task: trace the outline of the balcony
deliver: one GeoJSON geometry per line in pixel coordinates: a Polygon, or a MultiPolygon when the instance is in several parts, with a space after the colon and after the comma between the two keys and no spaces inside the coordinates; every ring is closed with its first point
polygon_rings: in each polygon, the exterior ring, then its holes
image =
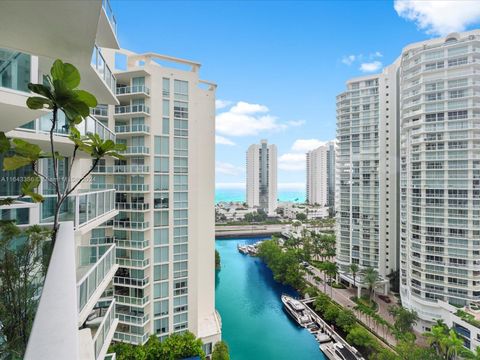
{"type": "MultiPolygon", "coordinates": [[[[49,113],[35,120],[29,122],[16,129],[23,132],[20,135],[15,132],[10,133],[11,137],[31,138],[31,140],[38,142],[38,141],[49,142],[49,138],[48,136],[51,129],[53,113],[49,113]],[[36,134],[42,134],[46,136],[41,138],[37,137],[27,137],[25,132],[30,132],[36,134]]],[[[116,139],[115,133],[93,116],[89,116],[76,126],[82,136],[86,136],[88,134],[98,134],[102,140],[110,140],[115,141],[116,139]]],[[[63,112],[59,112],[57,126],[54,130],[55,135],[64,137],[66,140],[57,139],[56,143],[63,142],[69,145],[73,148],[73,143],[67,139],[68,133],[68,128],[67,121],[63,112]]]]}
{"type": "Polygon", "coordinates": [[[115,126],[115,132],[118,134],[132,134],[139,133],[148,134],[150,133],[150,129],[148,125],[140,124],[136,125],[127,125],[115,126]]]}
{"type": "Polygon", "coordinates": [[[119,321],[120,322],[131,325],[144,327],[143,326],[149,321],[149,315],[147,314],[139,316],[137,316],[139,315],[119,313],[121,312],[117,313],[117,317],[119,321]]]}
{"type": "Polygon", "coordinates": [[[118,152],[123,155],[130,155],[134,156],[141,155],[149,155],[149,147],[143,146],[128,146],[126,150],[118,152]]]}
{"type": "Polygon", "coordinates": [[[119,295],[115,294],[115,299],[118,304],[128,305],[141,306],[146,305],[149,301],[149,297],[145,296],[141,298],[136,297],[119,295]]]}
{"type": "Polygon", "coordinates": [[[119,192],[148,192],[149,190],[149,185],[147,184],[112,184],[113,187],[119,192]]]}
{"type": "Polygon", "coordinates": [[[149,226],[149,222],[144,221],[140,221],[120,220],[114,220],[113,225],[114,228],[119,229],[125,229],[142,230],[147,229],[149,226]]]}
{"type": "Polygon", "coordinates": [[[151,95],[150,94],[150,89],[144,85],[134,85],[132,86],[117,86],[116,91],[116,92],[117,97],[121,97],[123,99],[129,98],[127,99],[142,97],[151,95]]]}
{"type": "Polygon", "coordinates": [[[149,284],[149,279],[150,278],[146,277],[143,279],[137,279],[126,277],[115,276],[114,279],[114,285],[125,286],[144,287],[149,284]]]}
{"type": "Polygon", "coordinates": [[[79,323],[83,323],[100,296],[111,281],[118,267],[116,264],[116,248],[114,243],[109,245],[87,246],[81,246],[77,247],[77,287],[79,323]]]}
{"type": "Polygon", "coordinates": [[[142,115],[147,116],[151,113],[149,107],[143,104],[138,104],[140,105],[116,105],[115,108],[115,117],[120,118],[122,117],[125,118],[131,117],[133,115],[142,115]]]}
{"type": "Polygon", "coordinates": [[[139,259],[121,258],[117,258],[117,262],[120,267],[129,267],[142,269],[146,268],[149,264],[149,259],[137,260],[139,259]]]}
{"type": "Polygon", "coordinates": [[[100,49],[95,45],[93,51],[91,59],[91,66],[96,72],[112,93],[115,94],[116,90],[116,79],[111,70],[107,64],[102,54],[100,49]]]}
{"type": "Polygon", "coordinates": [[[140,345],[144,344],[148,340],[149,336],[149,332],[143,335],[138,335],[127,333],[120,332],[116,331],[114,335],[114,340],[117,341],[125,342],[133,344],[140,345]]]}
{"type": "Polygon", "coordinates": [[[149,166],[147,165],[140,165],[133,164],[129,165],[115,165],[111,166],[97,165],[97,166],[94,171],[96,173],[124,173],[126,174],[131,173],[136,174],[141,173],[145,173],[143,174],[149,173],[149,166]]]}
{"type": "Polygon", "coordinates": [[[144,211],[149,210],[149,203],[128,202],[116,202],[115,205],[116,205],[116,209],[121,210],[141,211],[144,211]]]}
{"type": "Polygon", "coordinates": [[[104,105],[97,105],[97,107],[91,109],[90,114],[97,117],[102,117],[107,118],[108,116],[108,106],[104,105]]]}
{"type": "MultiPolygon", "coordinates": [[[[60,213],[60,221],[73,221],[75,229],[84,233],[88,231],[93,227],[108,220],[117,214],[115,207],[115,189],[105,190],[91,191],[73,194],[69,196],[62,206],[60,213]]],[[[55,195],[44,195],[44,200],[40,205],[40,223],[44,224],[52,224],[57,199],[55,195]]]]}
{"type": "Polygon", "coordinates": [[[108,307],[95,308],[89,315],[85,323],[86,327],[90,329],[92,334],[94,350],[94,358],[98,360],[103,359],[108,349],[110,343],[113,338],[114,332],[118,323],[115,311],[115,301],[113,300],[108,307]]]}
{"type": "Polygon", "coordinates": [[[114,241],[116,242],[117,248],[134,249],[145,249],[149,247],[149,241],[147,240],[139,241],[123,239],[118,239],[118,238],[114,241]]]}

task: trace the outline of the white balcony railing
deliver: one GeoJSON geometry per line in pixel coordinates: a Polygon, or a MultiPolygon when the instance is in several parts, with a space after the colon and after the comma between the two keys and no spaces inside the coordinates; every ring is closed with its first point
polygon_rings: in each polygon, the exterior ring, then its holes
{"type": "Polygon", "coordinates": [[[149,173],[149,166],[147,165],[141,165],[132,164],[128,165],[117,165],[109,166],[99,165],[95,168],[94,172],[99,173],[136,173],[134,174],[141,173],[149,173]]]}
{"type": "Polygon", "coordinates": [[[140,211],[144,211],[149,209],[149,203],[128,202],[127,202],[116,202],[116,208],[119,210],[127,210],[140,211]]]}
{"type": "Polygon", "coordinates": [[[149,107],[143,104],[139,104],[137,105],[116,105],[115,108],[115,115],[128,114],[141,113],[145,113],[149,115],[150,111],[149,107]]]}
{"type": "MultiPolygon", "coordinates": [[[[102,190],[85,192],[70,195],[62,206],[59,217],[61,221],[73,221],[75,229],[79,229],[109,213],[115,211],[115,189],[102,190]]],[[[44,201],[40,204],[41,216],[40,222],[43,224],[51,224],[53,221],[53,217],[56,205],[56,195],[44,195],[44,201]]]]}
{"type": "Polygon", "coordinates": [[[116,95],[123,95],[141,93],[149,95],[150,93],[150,89],[144,85],[135,85],[131,86],[118,86],[116,89],[116,95]]]}
{"type": "Polygon", "coordinates": [[[124,342],[133,343],[131,344],[141,345],[145,343],[148,339],[149,338],[149,334],[147,333],[143,335],[136,335],[129,333],[125,333],[117,331],[114,335],[114,340],[124,342]]]}
{"type": "Polygon", "coordinates": [[[102,318],[102,320],[100,324],[96,330],[93,338],[95,359],[99,360],[102,349],[106,345],[105,342],[108,338],[114,324],[116,319],[115,312],[115,301],[113,300],[108,308],[95,309],[95,311],[99,311],[102,318]]]}
{"type": "MultiPolygon", "coordinates": [[[[86,136],[88,134],[98,134],[101,139],[115,141],[116,139],[115,133],[93,116],[89,116],[76,126],[82,136],[86,136]]],[[[49,113],[41,117],[19,127],[17,130],[26,131],[41,134],[47,134],[51,131],[53,113],[49,113]]],[[[60,136],[69,136],[67,121],[63,112],[59,110],[58,115],[58,119],[57,126],[54,130],[55,135],[60,136]]]]}
{"type": "Polygon", "coordinates": [[[101,50],[95,45],[92,56],[91,63],[92,67],[94,68],[101,78],[109,88],[114,95],[116,91],[116,79],[101,53],[101,50]]]}
{"type": "Polygon", "coordinates": [[[139,155],[143,154],[144,155],[148,155],[149,153],[149,147],[145,146],[128,146],[126,150],[118,152],[124,155],[135,155],[139,154],[139,155]]]}
{"type": "Polygon", "coordinates": [[[123,125],[115,126],[115,132],[118,133],[139,133],[137,132],[144,133],[149,133],[150,129],[148,125],[142,124],[138,124],[134,125],[123,125]]]}
{"type": "Polygon", "coordinates": [[[105,11],[106,14],[112,28],[115,34],[117,34],[117,22],[115,17],[109,0],[102,0],[102,6],[105,11]]]}
{"type": "Polygon", "coordinates": [[[88,246],[81,246],[77,247],[77,278],[79,277],[77,284],[78,308],[79,313],[82,311],[91,298],[97,288],[116,265],[116,248],[115,244],[108,244],[110,245],[88,246]]]}
{"type": "Polygon", "coordinates": [[[114,220],[113,224],[114,228],[118,228],[122,229],[126,228],[133,229],[145,229],[149,227],[149,222],[144,221],[140,221],[120,220],[114,220]]]}

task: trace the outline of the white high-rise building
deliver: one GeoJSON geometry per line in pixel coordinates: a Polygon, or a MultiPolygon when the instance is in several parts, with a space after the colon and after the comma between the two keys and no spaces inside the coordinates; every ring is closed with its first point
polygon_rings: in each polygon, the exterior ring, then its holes
{"type": "MultiPolygon", "coordinates": [[[[93,93],[100,103],[117,104],[115,93],[115,78],[98,47],[118,49],[116,22],[108,0],[54,2],[40,0],[35,1],[3,1],[0,7],[0,131],[7,131],[7,137],[24,139],[39,146],[46,152],[50,152],[51,115],[42,110],[33,111],[26,107],[26,99],[32,95],[27,86],[29,82],[41,84],[48,73],[55,58],[75,65],[81,74],[80,88],[93,93]]],[[[100,224],[113,219],[117,214],[114,189],[90,190],[87,180],[71,193],[60,212],[60,226],[42,287],[39,302],[24,358],[28,360],[51,359],[94,360],[113,359],[107,352],[118,322],[114,312],[116,304],[111,292],[113,278],[118,267],[116,263],[116,245],[112,243],[99,245],[91,243],[94,229],[100,224]]],[[[51,185],[43,180],[38,190],[44,197],[42,204],[18,200],[12,205],[0,207],[3,219],[12,219],[21,228],[31,225],[52,226],[56,199],[51,185]]],[[[91,159],[79,153],[68,174],[74,146],[66,137],[66,120],[60,112],[58,126],[54,131],[53,140],[56,148],[66,159],[59,161],[59,177],[69,176],[73,180],[65,186],[70,187],[91,168],[91,159]]],[[[29,175],[32,169],[25,167],[12,171],[5,171],[0,163],[2,179],[9,179],[0,186],[0,196],[15,196],[20,194],[21,178],[29,175]]],[[[104,140],[115,140],[114,132],[93,115],[76,126],[81,134],[96,133],[104,140]]],[[[52,179],[52,159],[44,159],[38,163],[38,171],[52,179]]],[[[3,155],[0,160],[3,165],[3,155]]]]}
{"type": "MultiPolygon", "coordinates": [[[[439,302],[458,306],[469,306],[480,301],[480,121],[480,29],[470,32],[450,34],[446,37],[412,44],[404,48],[401,57],[400,77],[401,157],[401,192],[400,203],[401,217],[400,240],[401,296],[403,305],[416,311],[426,325],[439,317],[439,302]]],[[[472,334],[472,343],[479,344],[472,334]]],[[[463,337],[467,332],[458,330],[463,337]]]]}
{"type": "Polygon", "coordinates": [[[328,146],[327,153],[327,182],[328,198],[327,202],[330,209],[330,216],[334,215],[335,199],[335,182],[336,168],[335,164],[336,152],[336,145],[335,141],[331,141],[326,145],[328,146]]]}
{"type": "MultiPolygon", "coordinates": [[[[353,284],[353,277],[349,269],[350,264],[355,263],[362,269],[370,267],[378,271],[383,285],[383,291],[388,291],[388,275],[398,269],[397,255],[398,219],[396,190],[398,185],[397,166],[398,166],[397,153],[398,120],[396,114],[396,80],[397,66],[393,65],[384,69],[382,74],[366,76],[349,80],[347,84],[347,91],[337,96],[336,198],[335,203],[336,211],[337,259],[340,269],[341,278],[353,284]]],[[[361,277],[356,276],[359,288],[363,286],[361,277]]]]}
{"type": "Polygon", "coordinates": [[[277,147],[273,144],[268,145],[267,140],[261,140],[260,144],[253,144],[249,146],[246,155],[246,195],[247,203],[250,208],[256,208],[261,209],[271,216],[275,215],[275,211],[277,207],[277,147]]]}
{"type": "Polygon", "coordinates": [[[206,354],[211,352],[214,343],[220,340],[220,319],[215,309],[214,292],[214,173],[215,143],[214,139],[215,95],[216,85],[199,79],[200,64],[190,61],[153,53],[137,54],[123,50],[119,51],[105,51],[107,59],[114,63],[117,81],[116,94],[120,104],[103,108],[103,118],[117,133],[117,142],[126,144],[125,161],[104,161],[97,169],[92,186],[96,188],[116,188],[116,206],[119,212],[113,224],[95,230],[95,237],[109,239],[117,244],[117,260],[120,267],[114,279],[114,293],[117,303],[116,310],[119,322],[114,339],[137,344],[144,344],[152,333],[162,338],[176,332],[189,330],[204,341],[206,354]],[[189,69],[182,70],[159,65],[158,61],[174,62],[189,69]]]}
{"type": "Polygon", "coordinates": [[[306,153],[306,199],[309,204],[315,205],[326,206],[328,202],[328,149],[326,145],[322,145],[316,149],[310,151],[306,153]]]}

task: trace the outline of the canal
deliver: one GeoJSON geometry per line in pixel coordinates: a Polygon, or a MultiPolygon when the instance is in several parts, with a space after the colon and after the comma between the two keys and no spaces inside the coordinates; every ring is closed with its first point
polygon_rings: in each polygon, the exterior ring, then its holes
{"type": "Polygon", "coordinates": [[[220,252],[221,262],[221,270],[216,272],[216,306],[222,318],[222,337],[228,343],[232,360],[321,360],[325,358],[319,349],[316,341],[312,335],[306,330],[297,326],[295,322],[284,312],[280,297],[283,292],[294,296],[298,295],[294,289],[282,285],[274,281],[271,272],[260,259],[240,254],[237,250],[237,244],[250,244],[260,240],[256,238],[242,239],[216,240],[216,249],[220,252]]]}

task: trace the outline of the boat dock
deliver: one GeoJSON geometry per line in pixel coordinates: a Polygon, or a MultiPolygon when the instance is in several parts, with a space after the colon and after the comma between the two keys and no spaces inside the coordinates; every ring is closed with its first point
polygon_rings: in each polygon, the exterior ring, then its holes
{"type": "Polygon", "coordinates": [[[253,256],[257,256],[258,254],[258,246],[260,242],[257,242],[257,243],[250,245],[242,245],[238,244],[237,247],[238,251],[243,254],[253,256]]]}
{"type": "Polygon", "coordinates": [[[309,306],[313,303],[313,299],[305,299],[299,301],[304,304],[312,320],[317,324],[319,328],[318,332],[314,333],[318,342],[320,343],[319,347],[321,350],[329,360],[365,360],[357,350],[349,344],[309,306]]]}

